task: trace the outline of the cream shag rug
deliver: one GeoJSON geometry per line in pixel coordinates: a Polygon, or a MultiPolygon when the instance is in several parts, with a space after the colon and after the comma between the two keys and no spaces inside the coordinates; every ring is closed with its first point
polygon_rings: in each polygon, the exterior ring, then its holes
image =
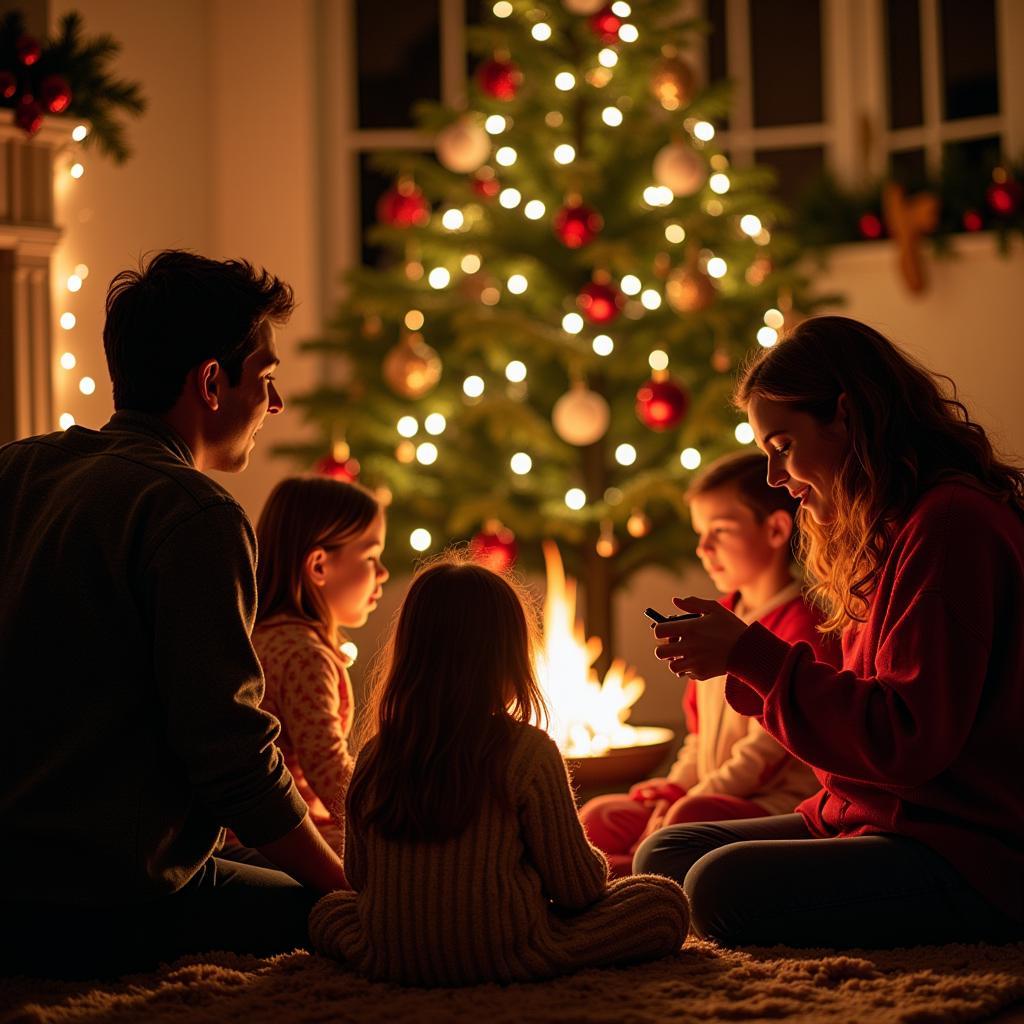
{"type": "Polygon", "coordinates": [[[400,988],[368,982],[330,961],[300,952],[268,959],[217,953],[185,957],[155,973],[130,976],[111,983],[46,982],[24,979],[0,979],[0,1024],[104,1022],[283,1024],[386,1021],[390,1024],[564,1022],[607,1024],[659,1024],[663,1022],[907,1022],[922,1024],[1022,1018],[1007,1007],[1024,1000],[1024,943],[1005,946],[953,946],[891,951],[813,951],[778,948],[729,951],[691,940],[676,957],[623,969],[588,970],[569,977],[537,984],[430,990],[400,988]]]}

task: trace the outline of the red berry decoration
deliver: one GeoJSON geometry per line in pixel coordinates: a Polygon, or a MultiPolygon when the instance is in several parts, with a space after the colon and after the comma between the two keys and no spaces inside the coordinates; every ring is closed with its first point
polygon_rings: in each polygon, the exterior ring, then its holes
{"type": "Polygon", "coordinates": [[[656,431],[663,431],[675,426],[682,421],[688,410],[690,398],[688,392],[672,379],[666,377],[662,379],[652,378],[641,385],[636,394],[635,409],[638,418],[649,428],[656,431]]]}
{"type": "Polygon", "coordinates": [[[339,461],[331,455],[327,455],[316,462],[314,468],[317,474],[345,482],[350,482],[354,481],[361,467],[356,459],[350,458],[344,461],[339,461]]]}
{"type": "Polygon", "coordinates": [[[577,299],[577,304],[584,317],[594,324],[607,324],[616,319],[619,314],[624,301],[621,293],[613,286],[596,282],[591,282],[582,289],[577,299]]]}
{"type": "Polygon", "coordinates": [[[583,247],[591,242],[603,227],[603,218],[593,208],[580,204],[564,206],[557,212],[553,220],[554,230],[563,244],[572,249],[583,247]]]}
{"type": "Polygon", "coordinates": [[[503,60],[496,57],[485,61],[478,67],[476,74],[478,85],[485,94],[500,101],[509,101],[515,98],[523,78],[522,72],[516,64],[508,60],[503,60]]]}
{"type": "Polygon", "coordinates": [[[881,237],[883,233],[883,226],[879,217],[873,213],[869,212],[863,214],[859,219],[858,226],[862,236],[868,239],[877,239],[881,237]]]}
{"type": "Polygon", "coordinates": [[[965,230],[969,232],[976,232],[982,230],[983,226],[983,220],[980,214],[975,210],[971,209],[964,212],[962,219],[962,223],[965,230]]]}
{"type": "Polygon", "coordinates": [[[402,181],[384,193],[378,201],[376,211],[378,219],[381,223],[400,228],[407,228],[425,225],[429,219],[430,207],[422,192],[411,181],[402,181]]]}
{"type": "Polygon", "coordinates": [[[517,547],[514,532],[500,524],[489,523],[472,538],[469,551],[476,560],[494,572],[501,573],[509,569],[514,562],[517,554],[517,547]]]}
{"type": "Polygon", "coordinates": [[[499,193],[501,189],[500,183],[497,178],[493,176],[487,177],[475,176],[472,183],[472,188],[481,197],[489,200],[495,198],[499,193]]]}
{"type": "Polygon", "coordinates": [[[0,69],[0,99],[7,100],[11,99],[15,96],[17,89],[17,80],[13,73],[5,69],[0,69]]]}
{"type": "Polygon", "coordinates": [[[23,94],[19,100],[15,112],[15,119],[17,124],[30,136],[39,131],[43,121],[43,109],[31,94],[23,94]]]}
{"type": "Polygon", "coordinates": [[[65,78],[56,74],[50,74],[43,79],[40,88],[41,98],[44,105],[51,114],[62,114],[69,107],[72,97],[71,89],[65,78]]]}
{"type": "Polygon", "coordinates": [[[1011,180],[1003,180],[994,183],[987,188],[986,199],[992,211],[1001,216],[1009,216],[1015,213],[1020,204],[1023,189],[1018,182],[1011,180]]]}
{"type": "Polygon", "coordinates": [[[40,44],[35,38],[29,35],[22,35],[16,42],[15,47],[18,58],[24,66],[31,66],[37,63],[42,53],[40,44]]]}
{"type": "Polygon", "coordinates": [[[599,11],[588,19],[589,26],[602,42],[611,44],[619,41],[619,30],[623,24],[622,19],[615,14],[610,5],[599,11]]]}

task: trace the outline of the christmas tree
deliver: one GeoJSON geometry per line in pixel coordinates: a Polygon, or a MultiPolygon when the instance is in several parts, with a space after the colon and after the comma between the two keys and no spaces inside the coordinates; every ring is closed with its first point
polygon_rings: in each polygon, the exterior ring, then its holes
{"type": "Polygon", "coordinates": [[[421,103],[417,118],[435,139],[436,155],[402,153],[378,159],[395,183],[381,199],[370,238],[393,258],[350,274],[347,298],[323,337],[304,346],[326,355],[327,381],[298,402],[323,431],[321,444],[287,449],[324,473],[361,480],[389,502],[389,562],[400,566],[458,539],[470,539],[482,557],[499,568],[516,558],[527,571],[541,564],[541,540],[557,540],[569,572],[582,582],[587,630],[613,652],[611,597],[643,565],[677,566],[693,554],[681,496],[697,466],[750,440],[729,401],[735,366],[753,346],[774,344],[780,330],[813,303],[765,170],[732,167],[716,138],[715,122],[728,113],[728,88],[721,82],[698,88],[695,55],[704,44],[704,25],[679,19],[679,1],[498,0],[482,25],[469,30],[470,48],[479,56],[464,111],[421,103]]]}

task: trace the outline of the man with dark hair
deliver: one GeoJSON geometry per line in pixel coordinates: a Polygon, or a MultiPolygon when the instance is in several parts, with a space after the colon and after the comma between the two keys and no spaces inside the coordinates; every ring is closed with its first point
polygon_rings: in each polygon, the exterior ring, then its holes
{"type": "Polygon", "coordinates": [[[272,376],[278,362],[274,325],[286,322],[294,306],[289,286],[241,261],[220,262],[170,250],[114,278],[108,296],[104,343],[115,396],[115,416],[98,432],[80,427],[6,444],[0,451],[0,678],[7,727],[0,776],[0,841],[5,869],[0,901],[0,951],[5,969],[85,974],[141,968],[182,953],[212,948],[267,954],[305,945],[307,912],[319,894],[346,885],[341,863],[315,830],[277,747],[278,722],[259,708],[264,680],[250,641],[256,605],[254,533],[242,507],[205,472],[244,470],[264,418],[284,408],[272,376]],[[284,871],[231,863],[212,856],[225,826],[284,871]]]}

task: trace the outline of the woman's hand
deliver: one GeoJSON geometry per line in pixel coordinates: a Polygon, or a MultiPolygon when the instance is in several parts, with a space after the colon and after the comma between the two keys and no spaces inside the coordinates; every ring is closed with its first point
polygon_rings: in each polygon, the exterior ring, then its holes
{"type": "Polygon", "coordinates": [[[698,612],[702,617],[695,619],[657,623],[654,633],[661,642],[654,651],[659,659],[668,661],[670,670],[678,676],[691,676],[696,679],[703,680],[724,674],[729,656],[735,644],[748,625],[717,602],[688,597],[673,599],[676,606],[684,612],[698,612]]]}
{"type": "Polygon", "coordinates": [[[663,777],[656,777],[634,784],[630,789],[628,795],[632,800],[649,805],[661,800],[667,800],[671,802],[682,798],[686,792],[685,788],[663,777]]]}

